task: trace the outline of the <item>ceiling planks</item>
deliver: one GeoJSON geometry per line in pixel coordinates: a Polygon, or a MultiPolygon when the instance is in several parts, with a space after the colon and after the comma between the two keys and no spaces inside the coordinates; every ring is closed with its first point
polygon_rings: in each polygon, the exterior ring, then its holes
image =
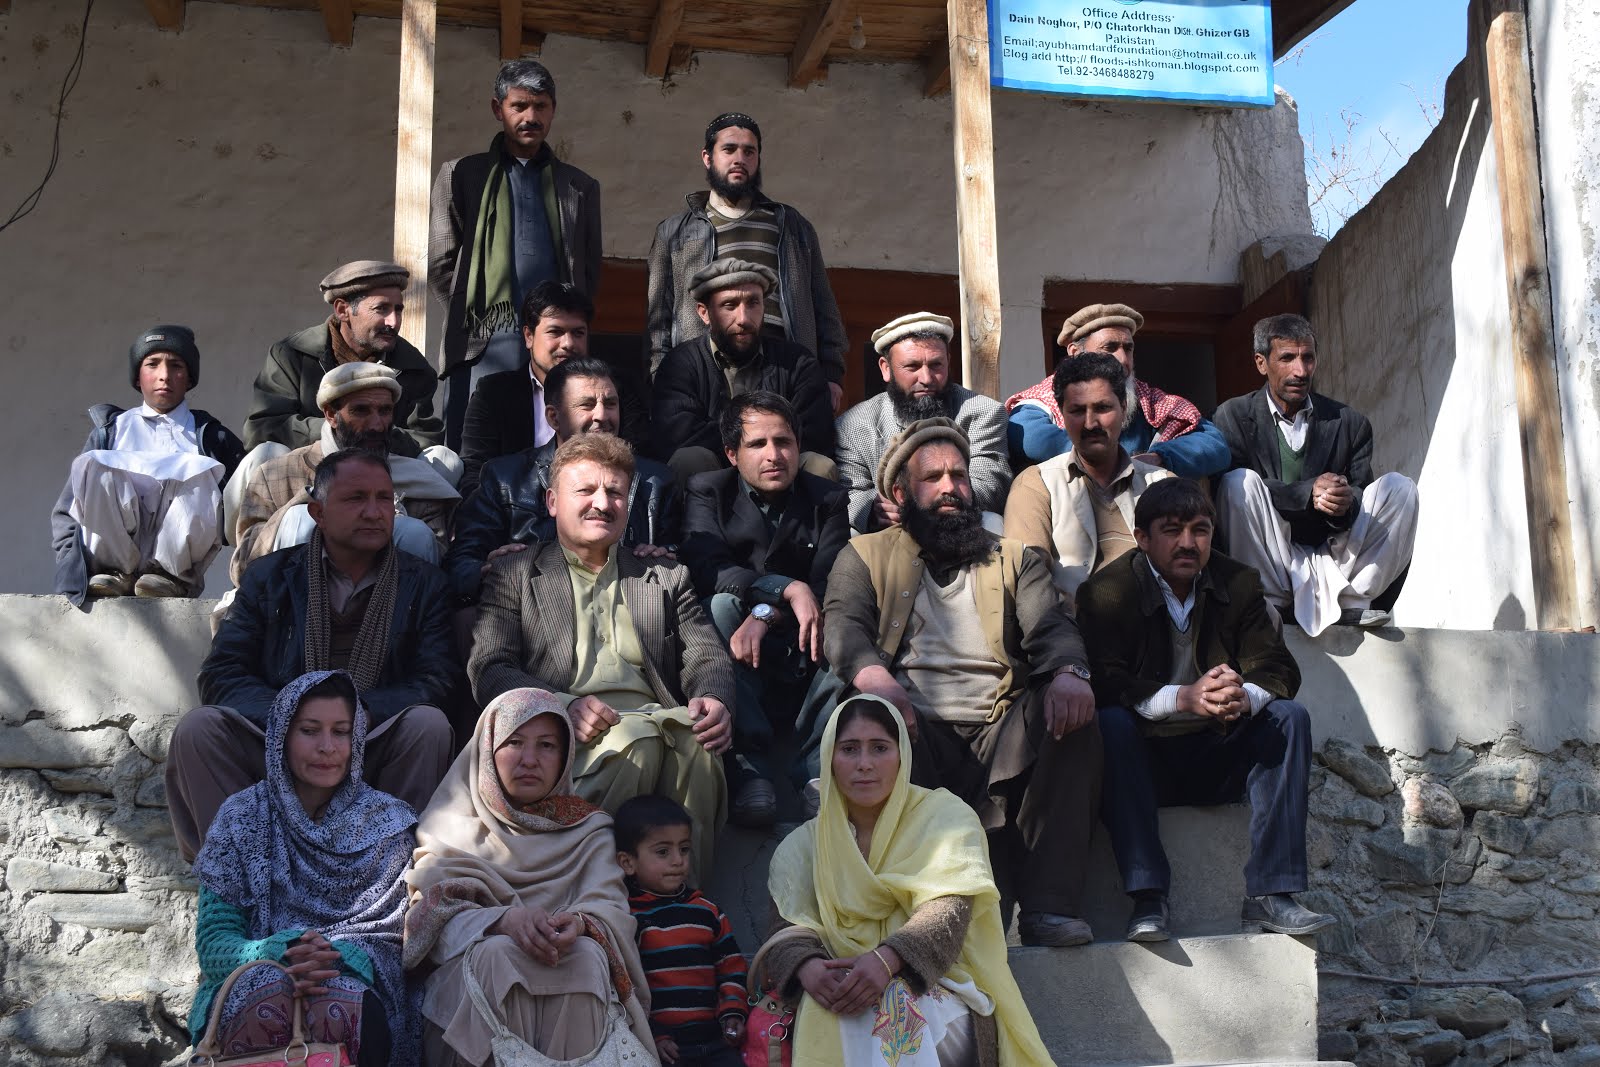
{"type": "Polygon", "coordinates": [[[816,79],[828,50],[848,15],[851,0],[821,0],[804,23],[789,58],[789,86],[804,87],[816,79]]]}

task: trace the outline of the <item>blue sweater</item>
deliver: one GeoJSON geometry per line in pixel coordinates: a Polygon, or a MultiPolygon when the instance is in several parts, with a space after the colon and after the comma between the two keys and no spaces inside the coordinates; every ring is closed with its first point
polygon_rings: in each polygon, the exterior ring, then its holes
{"type": "MultiPolygon", "coordinates": [[[[1150,451],[1160,456],[1165,467],[1181,477],[1198,478],[1217,476],[1231,467],[1231,452],[1225,438],[1212,422],[1203,418],[1194,431],[1169,441],[1154,442],[1155,432],[1140,410],[1135,410],[1133,419],[1121,434],[1120,443],[1130,456],[1150,451]]],[[[1069,451],[1073,445],[1065,430],[1057,426],[1047,412],[1033,404],[1019,404],[1009,415],[1007,431],[1013,469],[1017,471],[1069,451]]]]}

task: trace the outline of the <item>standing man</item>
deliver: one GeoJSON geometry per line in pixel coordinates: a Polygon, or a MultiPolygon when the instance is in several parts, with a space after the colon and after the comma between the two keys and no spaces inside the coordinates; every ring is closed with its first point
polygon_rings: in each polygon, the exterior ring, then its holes
{"type": "Polygon", "coordinates": [[[913,739],[913,782],[949,789],[975,808],[989,836],[994,871],[1003,901],[1020,905],[1019,932],[1024,944],[1065,947],[1089,942],[1093,933],[1080,917],[1083,882],[1100,793],[1101,751],[1087,657],[1076,625],[1051,580],[1049,565],[1039,551],[984,530],[967,473],[968,441],[953,421],[938,417],[914,423],[889,443],[878,472],[879,492],[896,505],[902,520],[893,528],[854,538],[841,550],[826,587],[824,646],[832,671],[857,691],[883,697],[900,708],[913,739]]]}
{"type": "Polygon", "coordinates": [[[955,331],[951,318],[929,312],[918,312],[898,317],[871,334],[886,391],[851,407],[837,421],[839,474],[850,491],[851,526],[861,533],[886,528],[900,522],[898,505],[877,489],[877,472],[889,441],[915,421],[933,418],[951,418],[969,441],[970,463],[967,476],[978,511],[992,514],[991,529],[998,529],[1012,475],[1006,454],[1006,411],[994,400],[950,381],[949,343],[955,331]]]}
{"type": "Polygon", "coordinates": [[[1084,579],[1134,548],[1134,511],[1137,500],[1152,483],[1172,476],[1171,472],[1129,456],[1119,439],[1126,412],[1126,376],[1118,362],[1110,356],[1092,353],[1061,361],[1054,374],[1055,396],[1073,449],[1023,471],[1014,481],[1005,507],[1005,534],[1039,549],[1053,560],[1055,583],[1071,603],[1084,579]]]}
{"type": "MultiPolygon", "coordinates": [[[[1127,374],[1126,417],[1121,433],[1121,446],[1134,458],[1190,478],[1208,478],[1224,472],[1229,466],[1228,446],[1215,426],[1189,401],[1136,378],[1134,361],[1135,335],[1145,320],[1139,312],[1123,304],[1097,304],[1086,306],[1065,320],[1056,341],[1069,359],[1096,352],[1114,356],[1127,374]]],[[[1055,397],[1050,377],[1006,400],[1011,459],[1015,469],[1055,457],[1071,447],[1055,397]]]]}
{"type": "Polygon", "coordinates": [[[1216,412],[1217,423],[1230,446],[1234,468],[1222,479],[1219,500],[1220,525],[1231,555],[1259,571],[1268,601],[1291,615],[1307,634],[1315,636],[1333,624],[1373,627],[1387,624],[1391,615],[1370,605],[1409,567],[1414,542],[1418,503],[1416,483],[1395,471],[1374,479],[1371,464],[1373,439],[1370,421],[1350,407],[1312,391],[1317,355],[1312,325],[1301,316],[1286,313],[1261,320],[1254,327],[1255,363],[1267,383],[1260,391],[1227,401],[1216,412]]]}
{"type": "Polygon", "coordinates": [[[736,824],[770,826],[778,810],[770,756],[774,722],[797,704],[818,668],[822,653],[821,601],[833,563],[848,539],[847,494],[840,484],[800,470],[801,441],[793,407],[778,394],[759,391],[737,396],[722,413],[720,427],[730,468],[698,475],[690,481],[683,555],[719,634],[729,643],[735,669],[734,749],[725,763],[736,824]]]}
{"type": "Polygon", "coordinates": [[[527,296],[542,282],[557,281],[576,286],[591,302],[595,296],[602,261],[600,185],[586,173],[556,158],[547,142],[556,107],[556,87],[549,70],[534,60],[515,60],[501,65],[490,109],[502,128],[485,152],[443,163],[431,196],[428,281],[431,293],[448,309],[438,376],[447,380],[445,438],[450,447],[460,450],[468,402],[476,382],[489,373],[520,369],[526,356],[518,312],[527,296]]]}
{"type": "Polygon", "coordinates": [[[690,278],[714,260],[735,258],[760,264],[772,272],[777,283],[766,291],[763,321],[765,334],[794,342],[815,357],[827,379],[831,411],[837,411],[841,396],[847,338],[829,282],[815,229],[795,208],[771,200],[761,193],[761,132],[754,119],[741,113],[727,113],[714,118],[707,128],[701,157],[710,191],[688,194],[686,210],[659,223],[649,257],[648,311],[650,371],[652,376],[670,350],[705,333],[707,325],[697,313],[690,278]]]}
{"type": "Polygon", "coordinates": [[[1251,855],[1245,867],[1244,932],[1272,931],[1303,937],[1337,920],[1301,906],[1292,895],[1307,888],[1306,821],[1312,738],[1308,712],[1294,700],[1300,672],[1264,599],[1260,579],[1252,569],[1211,550],[1213,509],[1202,489],[1189,479],[1169,479],[1149,488],[1134,512],[1138,549],[1093,575],[1079,590],[1079,619],[1089,648],[1105,755],[1103,815],[1132,910],[1126,936],[1131,942],[1167,940],[1170,869],[1159,835],[1158,805],[1218,804],[1247,799],[1251,808],[1251,855]]]}

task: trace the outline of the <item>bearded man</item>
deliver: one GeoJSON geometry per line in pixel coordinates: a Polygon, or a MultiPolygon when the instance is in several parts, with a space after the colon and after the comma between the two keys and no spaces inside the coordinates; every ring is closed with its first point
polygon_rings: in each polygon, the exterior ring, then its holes
{"type": "Polygon", "coordinates": [[[953,420],[937,418],[912,423],[890,443],[877,472],[877,491],[901,516],[896,527],[854,538],[841,551],[829,578],[824,607],[824,652],[833,672],[855,691],[881,696],[898,706],[913,737],[912,780],[922,786],[948,788],[975,808],[989,835],[992,861],[1006,916],[1012,903],[1019,905],[1023,943],[1064,947],[1088,942],[1092,933],[1079,914],[1090,836],[1099,812],[1101,749],[1085,648],[1076,625],[1052,582],[1050,563],[1038,550],[988,532],[983,526],[968,474],[969,442],[953,420]]]}
{"type": "Polygon", "coordinates": [[[951,318],[929,312],[917,312],[894,319],[871,334],[886,391],[851,407],[837,421],[839,478],[850,488],[850,524],[860,533],[885,528],[900,522],[898,504],[877,489],[876,478],[888,441],[913,423],[930,418],[952,419],[970,443],[969,482],[977,509],[996,514],[995,529],[1012,479],[1007,455],[1005,411],[996,401],[950,381],[949,343],[955,331],[951,318]]]}

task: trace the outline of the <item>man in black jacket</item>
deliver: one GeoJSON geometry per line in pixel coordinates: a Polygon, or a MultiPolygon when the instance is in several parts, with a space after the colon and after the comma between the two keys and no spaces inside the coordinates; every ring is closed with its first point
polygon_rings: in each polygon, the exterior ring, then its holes
{"type": "MultiPolygon", "coordinates": [[[[456,512],[454,539],[443,563],[460,608],[476,603],[481,578],[491,560],[555,538],[555,521],[549,506],[549,468],[557,447],[570,437],[591,433],[617,434],[620,415],[618,390],[608,365],[598,360],[576,357],[552,367],[545,381],[546,416],[555,433],[545,444],[491,460],[484,464],[477,489],[456,512]]],[[[650,559],[676,549],[682,524],[682,501],[676,478],[665,465],[637,456],[635,474],[630,490],[629,513],[621,544],[650,559]]]]}
{"type": "Polygon", "coordinates": [[[448,587],[442,571],[392,546],[393,487],[384,458],[368,451],[346,450],[325,457],[316,470],[310,509],[317,526],[310,542],[267,555],[250,566],[197,678],[202,705],[183,716],[172,734],[166,769],[166,785],[176,837],[186,860],[195,856],[218,809],[230,795],[262,779],[265,769],[263,745],[269,710],[280,688],[310,670],[343,669],[351,673],[373,725],[366,747],[366,780],[422,811],[447,769],[454,750],[451,726],[439,706],[459,671],[451,653],[448,587]]]}
{"type": "Polygon", "coordinates": [[[1125,890],[1135,901],[1126,936],[1133,941],[1167,940],[1170,869],[1159,838],[1158,805],[1228,803],[1247,795],[1251,808],[1252,853],[1245,870],[1244,929],[1306,935],[1336,920],[1301,907],[1292,897],[1307,885],[1305,831],[1312,738],[1307,709],[1293,701],[1301,676],[1264,599],[1255,571],[1211,550],[1214,510],[1195,482],[1174,477],[1147,487],[1134,509],[1137,549],[1097,572],[1078,588],[1078,620],[1088,649],[1104,751],[1102,816],[1113,845],[1125,890]]]}
{"type": "Polygon", "coordinates": [[[556,114],[556,87],[550,72],[536,60],[517,59],[500,66],[490,107],[501,128],[486,151],[443,163],[435,181],[430,202],[428,281],[430,292],[447,310],[438,376],[447,380],[445,443],[460,450],[468,401],[477,383],[488,374],[521,368],[524,358],[518,311],[527,295],[542,282],[565,282],[593,300],[597,292],[601,263],[601,186],[590,175],[556,158],[547,141],[556,114]]]}
{"type": "Polygon", "coordinates": [[[772,711],[790,695],[796,703],[820,665],[822,636],[821,598],[835,558],[849,538],[848,493],[842,485],[799,470],[801,442],[792,405],[779,395],[758,390],[735,397],[721,413],[720,428],[730,469],[699,474],[690,483],[683,556],[714,624],[730,647],[735,666],[734,750],[725,758],[734,821],[749,826],[769,825],[776,816],[776,794],[768,753],[773,736],[772,711]]]}
{"type": "Polygon", "coordinates": [[[1415,482],[1395,471],[1374,479],[1372,469],[1373,430],[1364,415],[1312,390],[1317,358],[1315,338],[1308,320],[1286,313],[1261,320],[1254,327],[1255,362],[1267,381],[1263,390],[1227,401],[1215,412],[1214,421],[1229,443],[1234,469],[1221,478],[1218,496],[1219,524],[1231,556],[1259,571],[1267,598],[1313,636],[1335,623],[1372,627],[1388,623],[1390,614],[1370,606],[1409,566],[1414,542],[1418,502],[1415,482]]]}
{"type": "Polygon", "coordinates": [[[762,332],[766,296],[776,283],[776,275],[767,266],[739,259],[724,257],[697,271],[688,283],[698,314],[708,330],[704,335],[673,347],[657,369],[653,387],[652,428],[657,454],[685,481],[696,474],[727,467],[719,425],[722,414],[731,399],[756,389],[776,393],[792,404],[808,452],[801,456],[802,468],[831,479],[838,473],[833,460],[835,437],[831,403],[822,372],[812,354],[792,342],[762,332]]]}

